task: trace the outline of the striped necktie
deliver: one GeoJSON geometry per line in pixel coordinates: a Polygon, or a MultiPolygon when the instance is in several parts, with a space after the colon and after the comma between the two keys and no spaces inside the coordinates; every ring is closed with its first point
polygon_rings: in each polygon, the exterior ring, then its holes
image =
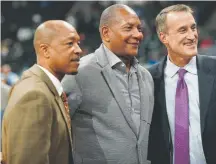
{"type": "Polygon", "coordinates": [[[61,96],[61,98],[64,104],[65,110],[66,111],[67,123],[70,130],[71,128],[71,123],[70,114],[68,102],[67,97],[65,92],[63,92],[61,96]]]}

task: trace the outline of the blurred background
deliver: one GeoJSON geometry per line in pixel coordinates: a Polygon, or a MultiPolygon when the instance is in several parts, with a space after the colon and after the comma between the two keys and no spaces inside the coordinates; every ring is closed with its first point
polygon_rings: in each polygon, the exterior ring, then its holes
{"type": "Polygon", "coordinates": [[[100,17],[101,14],[104,9],[109,6],[116,3],[121,3],[126,4],[133,8],[141,19],[143,26],[144,39],[140,47],[138,58],[141,64],[147,67],[159,61],[166,53],[165,49],[159,41],[155,30],[154,21],[156,16],[162,8],[174,4],[183,3],[191,6],[195,12],[195,18],[198,24],[199,32],[199,53],[205,55],[216,55],[216,2],[211,1],[207,2],[183,1],[119,1],[61,1],[1,1],[1,78],[2,82],[12,86],[20,77],[23,71],[28,68],[36,62],[36,58],[33,46],[33,38],[34,32],[38,25],[46,20],[59,19],[65,20],[72,24],[77,29],[81,39],[81,47],[83,51],[83,55],[93,52],[100,45],[101,41],[98,29],[100,17]]]}

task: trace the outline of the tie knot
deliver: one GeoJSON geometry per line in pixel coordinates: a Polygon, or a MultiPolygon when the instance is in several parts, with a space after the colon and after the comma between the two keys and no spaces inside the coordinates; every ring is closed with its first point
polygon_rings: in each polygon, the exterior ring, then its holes
{"type": "Polygon", "coordinates": [[[62,93],[61,97],[63,102],[67,102],[67,97],[65,92],[62,92],[62,93]]]}
{"type": "Polygon", "coordinates": [[[179,69],[178,74],[179,74],[179,78],[182,79],[184,78],[184,76],[187,71],[184,69],[179,69]]]}

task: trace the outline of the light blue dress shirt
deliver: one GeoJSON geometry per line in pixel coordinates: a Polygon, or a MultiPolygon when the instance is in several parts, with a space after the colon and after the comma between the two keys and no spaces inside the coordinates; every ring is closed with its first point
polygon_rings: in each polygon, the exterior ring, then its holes
{"type": "MultiPolygon", "coordinates": [[[[189,137],[190,159],[190,164],[206,164],[206,162],[203,150],[201,135],[200,114],[199,90],[198,83],[198,79],[196,61],[196,56],[191,59],[189,63],[183,67],[187,72],[184,77],[186,83],[188,88],[189,100],[189,137]]],[[[173,142],[174,141],[174,137],[175,129],[174,131],[175,123],[175,98],[177,83],[179,77],[177,72],[180,68],[172,63],[168,57],[167,61],[164,75],[165,85],[166,103],[169,122],[171,131],[172,139],[173,142]]],[[[173,143],[173,151],[174,149],[174,145],[175,147],[174,142],[173,143]]],[[[176,157],[173,157],[173,161],[174,159],[176,157]]]]}

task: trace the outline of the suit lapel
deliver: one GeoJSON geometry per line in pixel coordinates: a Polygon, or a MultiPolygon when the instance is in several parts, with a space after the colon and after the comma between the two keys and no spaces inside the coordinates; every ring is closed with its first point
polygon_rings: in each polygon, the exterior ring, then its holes
{"type": "Polygon", "coordinates": [[[59,95],[55,87],[52,82],[49,78],[45,73],[43,70],[41,70],[36,64],[30,68],[30,71],[34,73],[34,74],[38,76],[43,80],[54,95],[56,102],[58,105],[60,109],[64,120],[67,128],[68,133],[70,140],[70,141],[72,147],[72,140],[70,128],[68,127],[66,113],[65,108],[60,96],[59,95]]]}
{"type": "Polygon", "coordinates": [[[168,116],[167,111],[166,103],[165,90],[164,72],[164,70],[166,63],[167,57],[165,57],[162,62],[158,65],[157,70],[157,74],[152,78],[154,78],[155,88],[155,97],[157,97],[156,101],[155,99],[155,104],[160,107],[158,109],[162,111],[159,111],[160,115],[161,115],[160,119],[162,120],[161,123],[162,123],[163,133],[164,139],[166,143],[167,149],[169,149],[173,147],[169,145],[172,144],[171,135],[170,129],[168,116]]]}
{"type": "Polygon", "coordinates": [[[106,52],[104,50],[103,46],[101,45],[95,52],[97,58],[97,62],[98,64],[102,69],[101,71],[102,75],[104,78],[114,97],[120,109],[128,124],[132,130],[135,134],[137,137],[137,131],[134,123],[131,117],[131,114],[129,108],[128,110],[125,104],[127,104],[126,103],[123,96],[120,91],[116,84],[117,79],[113,72],[111,67],[108,62],[108,60],[106,56],[106,52]]]}
{"type": "Polygon", "coordinates": [[[204,64],[204,62],[202,59],[202,57],[198,56],[197,59],[197,63],[198,79],[199,91],[200,109],[200,115],[201,125],[201,129],[202,135],[204,130],[205,124],[205,120],[208,110],[209,103],[211,98],[211,94],[213,86],[214,78],[215,77],[210,74],[210,69],[208,68],[208,64],[204,64]]]}
{"type": "Polygon", "coordinates": [[[72,146],[72,138],[71,131],[71,127],[68,126],[66,112],[63,102],[60,96],[56,95],[58,96],[55,96],[55,99],[60,109],[64,119],[67,129],[70,140],[71,148],[72,146]]]}
{"type": "Polygon", "coordinates": [[[145,124],[149,124],[150,125],[149,123],[151,115],[152,114],[150,110],[148,109],[150,109],[149,104],[150,106],[150,92],[147,86],[147,82],[145,81],[140,69],[139,70],[139,65],[138,67],[138,71],[137,73],[138,77],[138,81],[140,96],[140,120],[141,118],[140,125],[139,136],[139,140],[142,140],[145,133],[146,127],[145,129],[145,124]]]}
{"type": "Polygon", "coordinates": [[[102,69],[102,74],[104,78],[107,83],[107,84],[112,92],[114,97],[115,98],[117,103],[118,103],[119,107],[121,110],[124,116],[133,132],[137,135],[136,128],[134,123],[131,117],[131,114],[129,108],[128,110],[125,104],[126,104],[126,103],[123,96],[120,91],[116,85],[117,78],[114,75],[112,71],[112,70],[108,64],[107,66],[102,69]]]}
{"type": "Polygon", "coordinates": [[[49,78],[44,71],[35,64],[36,65],[33,65],[30,69],[31,72],[33,73],[45,82],[47,86],[54,95],[58,95],[58,93],[55,87],[49,78]]]}
{"type": "Polygon", "coordinates": [[[163,131],[164,138],[166,143],[167,149],[171,148],[170,147],[169,144],[172,143],[170,132],[170,129],[168,117],[166,104],[165,91],[165,85],[164,78],[160,79],[157,79],[156,82],[160,87],[160,89],[157,94],[158,100],[159,103],[161,108],[162,126],[164,130],[163,131]]]}

